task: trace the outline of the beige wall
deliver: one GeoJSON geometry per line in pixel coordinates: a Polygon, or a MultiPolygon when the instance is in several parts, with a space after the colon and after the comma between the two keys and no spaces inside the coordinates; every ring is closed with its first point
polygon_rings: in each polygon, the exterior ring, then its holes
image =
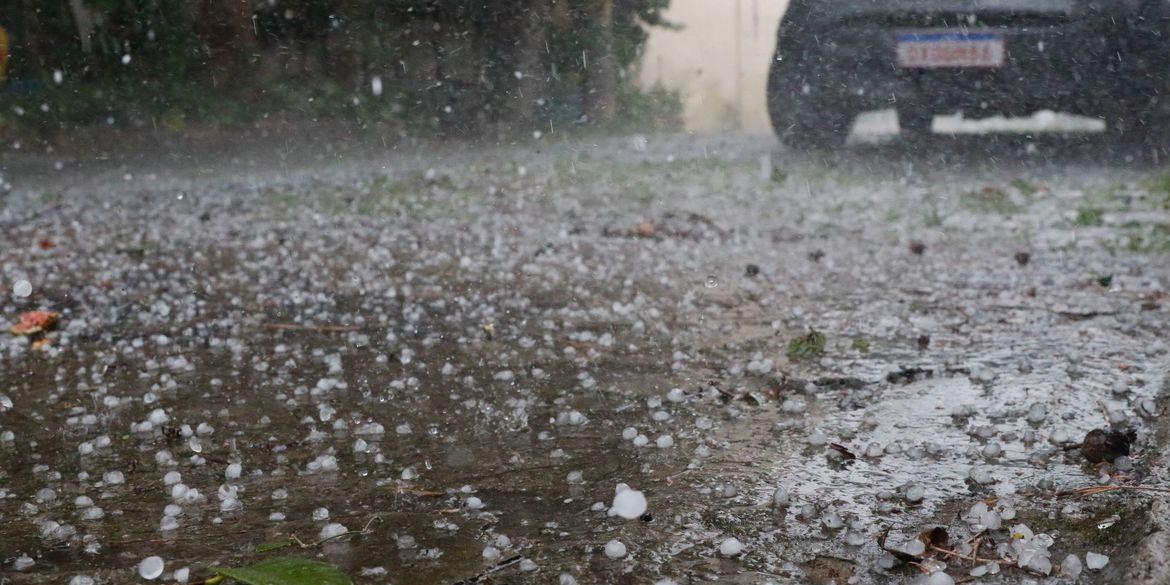
{"type": "Polygon", "coordinates": [[[686,107],[686,124],[689,129],[699,131],[729,128],[739,125],[748,129],[766,131],[770,129],[766,114],[764,92],[767,70],[774,50],[776,29],[788,0],[672,0],[666,19],[683,27],[679,30],[652,29],[639,74],[642,85],[649,87],[659,84],[682,92],[686,107]],[[737,43],[740,57],[738,98],[736,64],[737,43]]]}

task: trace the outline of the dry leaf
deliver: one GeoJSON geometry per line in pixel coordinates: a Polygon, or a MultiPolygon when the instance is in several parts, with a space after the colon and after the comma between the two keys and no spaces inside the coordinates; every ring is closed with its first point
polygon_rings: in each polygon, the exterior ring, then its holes
{"type": "Polygon", "coordinates": [[[20,318],[20,322],[10,328],[10,332],[16,335],[32,336],[53,329],[56,325],[60,317],[60,313],[44,311],[30,311],[22,314],[20,318]]]}

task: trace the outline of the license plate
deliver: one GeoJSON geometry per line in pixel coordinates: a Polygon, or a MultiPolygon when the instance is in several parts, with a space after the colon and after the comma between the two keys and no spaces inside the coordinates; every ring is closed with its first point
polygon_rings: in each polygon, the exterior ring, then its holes
{"type": "Polygon", "coordinates": [[[1005,55],[1003,38],[999,34],[982,32],[945,32],[924,31],[922,32],[898,33],[896,48],[898,66],[904,68],[994,68],[1003,66],[1005,55]]]}

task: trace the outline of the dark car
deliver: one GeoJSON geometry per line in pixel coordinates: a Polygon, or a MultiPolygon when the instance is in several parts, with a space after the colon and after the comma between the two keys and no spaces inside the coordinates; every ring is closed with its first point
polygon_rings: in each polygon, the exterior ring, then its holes
{"type": "Polygon", "coordinates": [[[768,103],[773,125],[780,138],[793,146],[826,146],[843,141],[857,112],[895,107],[903,133],[929,133],[934,115],[960,112],[969,119],[999,114],[1011,116],[1047,109],[1104,119],[1111,130],[1135,136],[1152,136],[1164,128],[1162,102],[1170,83],[1170,3],[1165,0],[792,0],[782,21],[768,85],[768,103]]]}

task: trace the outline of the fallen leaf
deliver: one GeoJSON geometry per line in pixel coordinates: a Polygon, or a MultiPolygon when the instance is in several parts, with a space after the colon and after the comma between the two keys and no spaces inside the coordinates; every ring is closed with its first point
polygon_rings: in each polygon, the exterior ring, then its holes
{"type": "Polygon", "coordinates": [[[949,535],[946,529],[940,525],[931,529],[921,532],[918,537],[926,546],[928,551],[932,547],[945,548],[949,548],[949,535]]]}
{"type": "Polygon", "coordinates": [[[836,443],[830,443],[829,447],[834,450],[841,454],[846,460],[852,460],[856,459],[856,455],[844,446],[836,443]]]}
{"type": "Polygon", "coordinates": [[[352,585],[351,579],[335,567],[325,563],[293,557],[278,557],[246,567],[236,568],[211,567],[211,571],[249,585],[352,585]]]}
{"type": "Polygon", "coordinates": [[[30,336],[53,329],[56,325],[60,317],[60,313],[44,311],[29,311],[21,314],[20,322],[10,328],[10,332],[15,335],[21,335],[30,336]]]}

